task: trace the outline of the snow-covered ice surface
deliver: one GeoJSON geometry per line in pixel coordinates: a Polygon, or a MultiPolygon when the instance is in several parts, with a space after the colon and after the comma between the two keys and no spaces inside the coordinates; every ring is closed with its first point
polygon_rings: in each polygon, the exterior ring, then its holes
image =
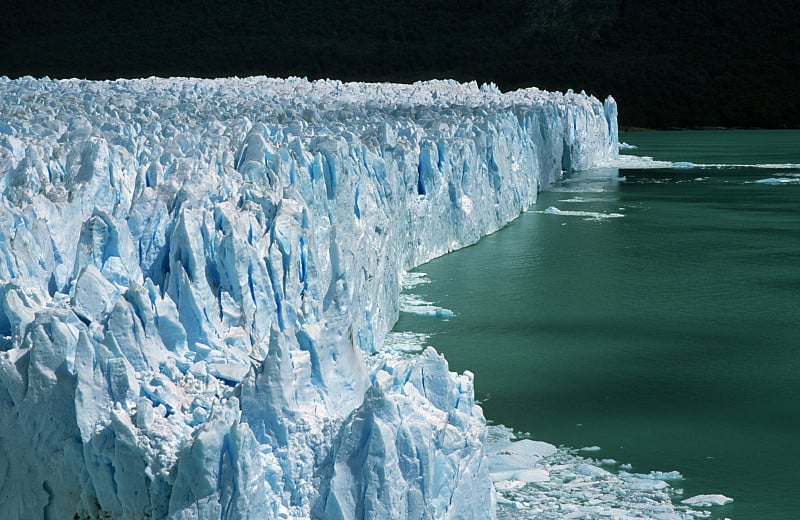
{"type": "MultiPolygon", "coordinates": [[[[218,80],[156,79],[97,82],[0,78],[0,513],[0,518],[494,518],[495,495],[486,448],[487,428],[480,408],[474,403],[472,374],[455,375],[433,348],[409,348],[418,338],[393,338],[384,350],[384,338],[400,312],[401,273],[434,257],[472,243],[516,217],[564,170],[612,163],[617,157],[616,104],[573,93],[559,94],[530,89],[503,94],[493,87],[444,81],[397,85],[255,78],[218,80]]],[[[529,482],[545,475],[535,468],[514,473],[529,482]]]]}

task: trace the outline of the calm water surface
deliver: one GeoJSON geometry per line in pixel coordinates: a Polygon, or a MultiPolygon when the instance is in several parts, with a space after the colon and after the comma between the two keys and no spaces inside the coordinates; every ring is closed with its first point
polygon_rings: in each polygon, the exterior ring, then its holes
{"type": "MultiPolygon", "coordinates": [[[[412,291],[456,313],[450,320],[402,314],[395,330],[432,333],[430,343],[447,356],[452,370],[476,373],[476,391],[488,419],[558,445],[603,447],[598,456],[631,463],[634,471],[679,470],[686,479],[677,484],[688,495],[719,492],[736,499],[733,505],[715,509],[719,515],[737,519],[800,519],[800,194],[800,165],[793,168],[730,167],[595,171],[570,176],[541,196],[534,208],[511,225],[473,246],[420,267],[433,282],[412,291]]],[[[661,160],[744,165],[800,163],[799,131],[627,132],[620,139],[639,147],[633,153],[661,160]]]]}

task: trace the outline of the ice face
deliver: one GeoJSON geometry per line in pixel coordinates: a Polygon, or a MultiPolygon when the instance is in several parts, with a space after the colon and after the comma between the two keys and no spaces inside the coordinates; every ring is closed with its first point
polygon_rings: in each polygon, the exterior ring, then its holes
{"type": "Polygon", "coordinates": [[[431,349],[392,358],[376,354],[399,311],[402,272],[434,257],[472,243],[516,217],[565,168],[584,168],[614,160],[617,153],[616,104],[573,93],[555,94],[529,89],[503,94],[494,87],[446,81],[399,85],[255,78],[218,80],[164,79],[100,82],[0,78],[0,492],[0,516],[7,518],[309,518],[492,518],[495,495],[484,448],[486,423],[473,398],[472,376],[450,373],[445,360],[431,349]]]}

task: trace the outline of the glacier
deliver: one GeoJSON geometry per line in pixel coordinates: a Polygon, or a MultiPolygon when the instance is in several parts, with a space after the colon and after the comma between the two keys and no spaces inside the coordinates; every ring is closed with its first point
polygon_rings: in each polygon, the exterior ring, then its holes
{"type": "Polygon", "coordinates": [[[612,164],[618,157],[617,108],[612,97],[602,102],[583,93],[551,93],[532,88],[503,93],[494,86],[438,80],[407,85],[255,78],[88,81],[1,77],[0,86],[0,516],[7,518],[215,518],[495,518],[496,497],[488,460],[486,421],[474,398],[472,373],[450,373],[446,360],[433,349],[403,352],[383,343],[400,310],[403,273],[435,257],[473,243],[517,217],[563,171],[612,164]]]}

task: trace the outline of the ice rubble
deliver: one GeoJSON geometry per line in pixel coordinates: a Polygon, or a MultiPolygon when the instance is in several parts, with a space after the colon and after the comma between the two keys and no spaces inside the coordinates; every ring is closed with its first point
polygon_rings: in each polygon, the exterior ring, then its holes
{"type": "Polygon", "coordinates": [[[450,373],[445,360],[432,349],[396,357],[376,355],[398,313],[401,271],[473,242],[515,218],[564,168],[580,169],[614,160],[617,153],[616,104],[572,92],[562,95],[530,89],[503,94],[494,87],[445,81],[398,85],[256,78],[216,80],[156,79],[97,82],[0,78],[0,507],[3,518],[463,518],[493,518],[494,496],[485,450],[486,424],[473,398],[472,375],[450,373]]]}

